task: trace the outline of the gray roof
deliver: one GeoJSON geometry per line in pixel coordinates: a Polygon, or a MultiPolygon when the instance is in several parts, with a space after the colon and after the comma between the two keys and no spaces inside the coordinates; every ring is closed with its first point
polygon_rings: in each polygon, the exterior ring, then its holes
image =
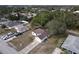
{"type": "Polygon", "coordinates": [[[14,21],[9,21],[11,22],[7,22],[6,25],[6,26],[11,27],[18,25],[23,24],[22,22],[14,21]]]}
{"type": "Polygon", "coordinates": [[[5,24],[9,22],[10,22],[10,20],[3,18],[0,19],[0,24],[5,24]]]}
{"type": "Polygon", "coordinates": [[[39,38],[42,39],[46,37],[47,36],[48,36],[47,32],[44,30],[40,28],[35,30],[34,31],[39,38]]]}
{"type": "Polygon", "coordinates": [[[69,35],[61,47],[71,51],[77,53],[79,53],[79,37],[71,35],[69,35]]]}

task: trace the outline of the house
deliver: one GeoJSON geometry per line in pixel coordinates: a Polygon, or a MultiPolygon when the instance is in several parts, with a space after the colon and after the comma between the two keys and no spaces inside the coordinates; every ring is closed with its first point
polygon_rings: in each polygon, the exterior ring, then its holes
{"type": "Polygon", "coordinates": [[[66,9],[64,8],[60,8],[60,11],[66,11],[66,9]]]}
{"type": "Polygon", "coordinates": [[[32,34],[35,38],[35,40],[41,42],[48,38],[48,35],[46,31],[42,29],[38,28],[40,29],[35,29],[32,33],[32,34]]]}
{"type": "Polygon", "coordinates": [[[28,30],[26,27],[21,24],[13,27],[18,31],[16,32],[20,32],[21,33],[26,31],[27,30],[28,30]]]}
{"type": "Polygon", "coordinates": [[[79,13],[79,10],[73,12],[74,14],[79,13]]]}
{"type": "Polygon", "coordinates": [[[73,53],[79,53],[79,37],[78,36],[68,35],[67,39],[65,41],[62,45],[61,47],[70,51],[73,53]]]}
{"type": "Polygon", "coordinates": [[[30,12],[28,12],[27,17],[28,19],[32,18],[32,13],[30,12]]]}
{"type": "Polygon", "coordinates": [[[7,19],[3,18],[1,18],[0,22],[0,26],[5,25],[8,29],[12,29],[12,28],[16,29],[17,32],[23,32],[27,30],[29,30],[28,23],[27,21],[11,21],[7,19]]]}
{"type": "MultiPolygon", "coordinates": [[[[15,28],[17,32],[20,32],[21,33],[21,32],[25,32],[26,30],[29,30],[29,28],[27,27],[27,25],[25,25],[26,23],[23,22],[19,22],[19,21],[12,21],[5,24],[9,29],[15,28]]],[[[28,23],[28,22],[27,23],[28,23]]]]}
{"type": "Polygon", "coordinates": [[[11,15],[15,16],[19,16],[18,15],[16,12],[12,12],[11,15]]]}
{"type": "Polygon", "coordinates": [[[32,13],[32,15],[34,18],[37,14],[36,13],[32,13]]]}
{"type": "Polygon", "coordinates": [[[11,21],[5,18],[0,18],[0,25],[5,24],[9,22],[11,21]]]}

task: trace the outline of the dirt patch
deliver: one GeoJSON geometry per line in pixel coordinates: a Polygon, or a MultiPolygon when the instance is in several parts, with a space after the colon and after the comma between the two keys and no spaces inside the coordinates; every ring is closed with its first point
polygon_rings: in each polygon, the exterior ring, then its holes
{"type": "Polygon", "coordinates": [[[61,41],[66,38],[65,37],[64,35],[59,36],[61,35],[58,36],[52,36],[51,38],[47,38],[49,39],[45,42],[43,42],[40,44],[29,53],[30,54],[51,54],[58,45],[59,45],[60,41],[61,41]]]}
{"type": "Polygon", "coordinates": [[[14,29],[4,29],[0,28],[0,35],[3,35],[9,32],[16,32],[16,30],[14,29]]]}
{"type": "MultiPolygon", "coordinates": [[[[26,32],[14,39],[10,41],[10,43],[11,43],[17,48],[15,49],[19,51],[22,50],[24,48],[33,41],[32,34],[31,36],[31,31],[28,31],[26,32]]],[[[9,42],[8,42],[8,43],[9,43],[9,42]]]]}
{"type": "Polygon", "coordinates": [[[48,54],[52,53],[52,52],[55,48],[56,47],[58,42],[57,43],[58,39],[57,38],[53,36],[54,37],[49,38],[46,42],[43,42],[40,44],[29,53],[32,54],[48,54]]]}

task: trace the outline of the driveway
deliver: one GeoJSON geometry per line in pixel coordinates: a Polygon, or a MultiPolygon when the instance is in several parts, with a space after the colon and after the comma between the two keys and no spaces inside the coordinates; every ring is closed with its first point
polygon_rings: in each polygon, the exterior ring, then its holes
{"type": "Polygon", "coordinates": [[[21,53],[26,54],[28,53],[39,44],[41,43],[39,42],[34,40],[34,41],[27,46],[19,52],[19,53],[23,54],[21,53]]]}
{"type": "Polygon", "coordinates": [[[63,52],[60,48],[56,48],[52,53],[53,54],[61,54],[63,52]]]}

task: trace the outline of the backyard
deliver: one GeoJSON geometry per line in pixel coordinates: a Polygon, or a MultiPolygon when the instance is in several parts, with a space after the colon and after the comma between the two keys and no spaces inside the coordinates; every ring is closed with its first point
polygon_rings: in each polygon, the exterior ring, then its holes
{"type": "Polygon", "coordinates": [[[8,42],[9,43],[16,48],[16,50],[20,51],[21,50],[24,48],[33,41],[32,35],[31,34],[31,30],[30,30],[26,32],[14,39],[8,42]]]}
{"type": "Polygon", "coordinates": [[[0,28],[0,35],[7,34],[5,33],[11,32],[15,32],[17,30],[13,29],[8,29],[0,28]]]}
{"type": "Polygon", "coordinates": [[[66,38],[66,35],[59,35],[57,36],[53,36],[49,38],[48,39],[47,41],[43,42],[33,49],[29,54],[49,54],[53,52],[53,51],[56,47],[60,47],[63,42],[66,38]]]}

